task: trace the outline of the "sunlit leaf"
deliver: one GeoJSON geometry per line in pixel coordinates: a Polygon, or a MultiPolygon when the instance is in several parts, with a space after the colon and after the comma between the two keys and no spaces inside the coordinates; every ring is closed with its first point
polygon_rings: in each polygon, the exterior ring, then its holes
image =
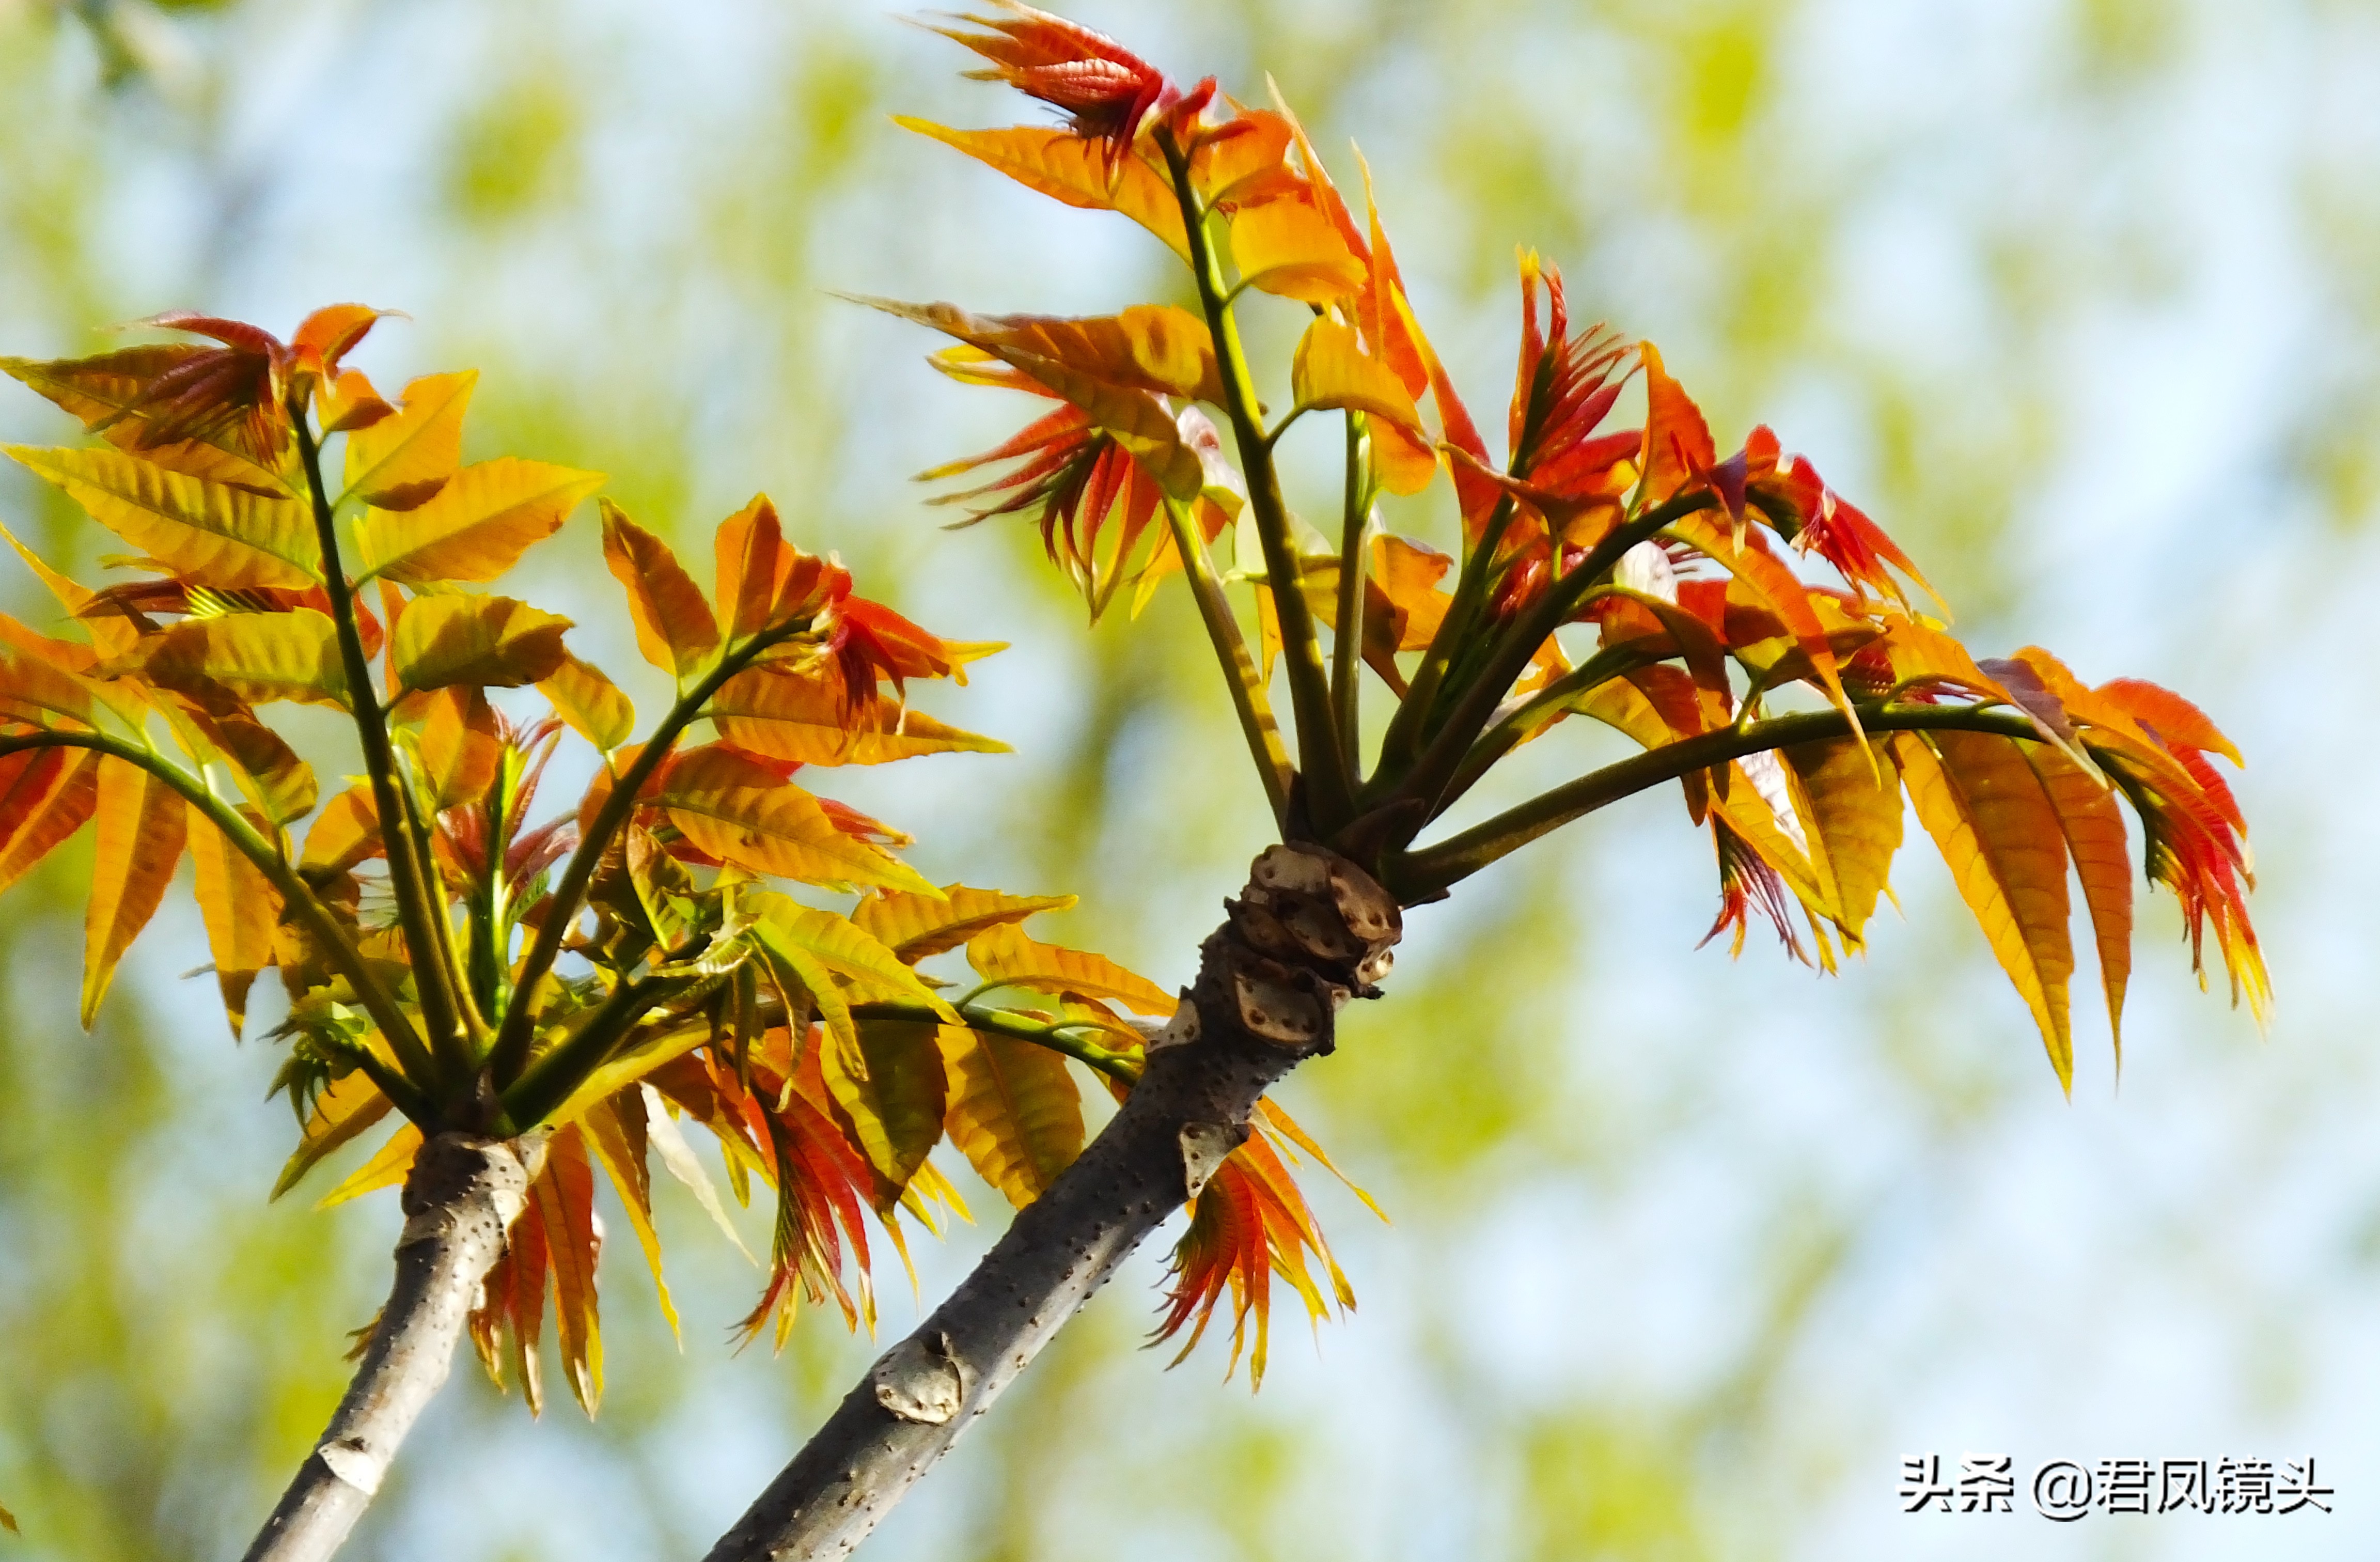
{"type": "Polygon", "coordinates": [[[636,719],[633,702],[600,669],[566,652],[553,673],[536,684],[559,717],[599,750],[608,751],[625,742],[633,732],[636,719]]]}
{"type": "Polygon", "coordinates": [[[183,367],[204,348],[179,343],[146,345],[88,358],[47,362],[0,357],[0,368],[73,415],[120,449],[137,452],[141,460],[175,472],[247,489],[272,497],[286,497],[294,489],[283,475],[248,458],[226,430],[209,431],[200,437],[158,440],[141,406],[145,392],[166,372],[183,367]]]}
{"type": "Polygon", "coordinates": [[[142,641],[142,670],[166,688],[190,689],[194,680],[214,683],[249,703],[290,701],[345,708],[349,693],[334,623],[328,616],[308,607],[285,613],[245,613],[188,619],[142,641]]]}
{"type": "Polygon", "coordinates": [[[875,764],[924,754],[942,752],[1010,752],[1010,746],[993,738],[958,729],[904,704],[874,700],[852,709],[836,679],[754,670],[732,677],[712,699],[709,710],[722,737],[742,749],[775,759],[817,765],[875,764]]]}
{"type": "Polygon", "coordinates": [[[58,846],[77,833],[96,810],[99,755],[84,750],[61,755],[51,750],[34,758],[58,758],[53,766],[35,763],[7,773],[7,791],[0,799],[0,891],[5,891],[58,846]]]}
{"type": "Polygon", "coordinates": [[[310,513],[294,500],[273,498],[163,470],[125,452],[110,449],[46,449],[7,445],[6,452],[26,468],[56,485],[103,526],[191,584],[216,588],[300,587],[319,580],[320,555],[310,513]]]}
{"type": "Polygon", "coordinates": [[[1814,856],[1821,853],[1834,886],[1837,924],[1849,948],[1857,950],[1879,897],[1888,891],[1888,869],[1902,839],[1905,815],[1892,751],[1880,745],[1874,751],[1875,762],[1849,738],[1797,746],[1781,752],[1795,774],[1810,807],[1804,820],[1814,839],[1814,856]]]}
{"type": "Polygon", "coordinates": [[[2068,929],[2067,858],[2059,817],[2013,740],[1992,735],[1948,731],[1931,735],[1896,734],[1892,741],[1920,819],[1937,843],[1966,903],[1978,919],[1999,963],[2033,1013],[2062,1086],[2071,1090],[2071,1049],[2067,995],[2073,965],[2068,929]]]}
{"type": "Polygon", "coordinates": [[[557,1342],[573,1396],[590,1417],[596,1412],[602,1388],[602,1363],[596,1275],[602,1236],[592,1207],[593,1178],[585,1141],[576,1125],[557,1129],[547,1143],[543,1169],[529,1186],[529,1204],[542,1230],[553,1279],[557,1342]]]}
{"type": "Polygon", "coordinates": [[[898,891],[862,899],[852,920],[891,948],[899,959],[909,964],[956,947],[993,927],[1020,921],[1039,911],[1070,909],[1077,903],[1074,896],[1019,897],[952,884],[930,897],[898,891]]]}
{"type": "Polygon", "coordinates": [[[506,596],[434,595],[410,603],[390,639],[389,656],[402,689],[427,689],[456,685],[503,688],[522,687],[554,676],[565,659],[563,637],[572,621],[506,596]]]}
{"type": "Polygon", "coordinates": [[[2047,745],[2025,745],[2022,750],[2056,814],[2092,920],[2102,980],[2118,1059],[2121,1057],[2121,1014],[2131,965],[2131,943],[2133,927],[2133,875],[2121,813],[2112,788],[2047,745]]]}
{"type": "Polygon", "coordinates": [[[316,1203],[316,1210],[330,1208],[379,1190],[401,1185],[408,1175],[424,1141],[420,1129],[410,1123],[402,1124],[380,1150],[316,1203]]]}
{"type": "Polygon", "coordinates": [[[99,762],[95,814],[97,825],[91,887],[85,918],[85,968],[79,1015],[85,1030],[91,1028],[120,958],[160,906],[184,850],[188,809],[183,799],[157,776],[125,761],[103,756],[99,762]]]}
{"type": "Polygon", "coordinates": [[[387,513],[412,509],[434,496],[458,470],[462,423],[477,377],[476,370],[419,378],[406,386],[398,412],[348,434],[345,457],[345,500],[354,497],[387,513]]]}
{"type": "Polygon", "coordinates": [[[306,834],[298,869],[311,880],[349,871],[360,862],[383,851],[375,803],[369,786],[358,784],[333,797],[306,834]]]}
{"type": "Polygon", "coordinates": [[[1021,1209],[1038,1198],[1081,1152],[1085,1133],[1078,1092],[1062,1056],[1032,1043],[962,1028],[942,1027],[936,1033],[949,1075],[948,1129],[952,1141],[985,1179],[1021,1209]]]}
{"type": "Polygon", "coordinates": [[[1178,199],[1168,183],[1135,156],[1109,160],[1099,145],[1062,128],[1026,127],[976,130],[954,129],[907,116],[894,116],[896,124],[966,153],[1027,187],[1074,207],[1118,211],[1152,232],[1185,260],[1190,253],[1178,199]]]}
{"type": "Polygon", "coordinates": [[[631,519],[608,499],[601,503],[606,566],[626,592],[638,649],[650,663],[681,680],[696,674],[717,653],[721,631],[709,602],[667,545],[631,519]]]}
{"type": "Polygon", "coordinates": [[[290,1155],[276,1181],[271,1195],[275,1201],[292,1190],[315,1165],[380,1122],[393,1107],[368,1075],[358,1068],[331,1082],[312,1103],[298,1149],[290,1155]]]}
{"type": "Polygon", "coordinates": [[[880,1211],[891,1209],[944,1131],[947,1091],[945,1065],[936,1025],[929,1022],[870,1019],[859,1026],[858,1050],[865,1066],[865,1075],[855,1075],[844,1064],[841,1048],[830,1049],[822,1059],[824,1080],[834,1102],[849,1122],[854,1138],[879,1178],[876,1202],[880,1211]]]}
{"type": "Polygon", "coordinates": [[[368,509],[356,527],[361,578],[380,577],[411,586],[443,581],[486,582],[508,572],[528,547],[557,531],[574,508],[601,485],[603,475],[506,457],[460,469],[431,498],[405,512],[368,509]]]}
{"type": "Polygon", "coordinates": [[[611,1179],[643,1251],[655,1283],[660,1307],[674,1336],[682,1340],[680,1321],[663,1275],[662,1247],[653,1223],[648,1152],[650,1145],[645,1093],[630,1088],[599,1104],[579,1121],[586,1143],[611,1179]]]}
{"type": "Polygon", "coordinates": [[[1246,287],[1312,304],[1329,306],[1352,297],[1366,286],[1369,271],[1329,216],[1309,199],[1294,196],[1242,207],[1231,219],[1230,233],[1232,258],[1246,287]]]}
{"type": "Polygon", "coordinates": [[[227,1018],[236,1039],[241,1034],[249,992],[257,974],[273,965],[276,932],[282,907],[282,897],[263,873],[212,824],[202,821],[189,834],[188,843],[195,870],[195,890],[227,1018]]]}
{"type": "Polygon", "coordinates": [[[1355,410],[1419,432],[1419,420],[1412,397],[1395,372],[1383,361],[1366,353],[1356,331],[1326,317],[1314,320],[1298,344],[1292,365],[1293,394],[1299,406],[1355,410]]]}
{"type": "Polygon", "coordinates": [[[762,873],[830,887],[874,885],[932,894],[932,885],[897,859],[844,833],[814,797],[760,763],[729,749],[710,746],[686,751],[671,765],[655,799],[691,843],[710,856],[762,873]]]}
{"type": "Polygon", "coordinates": [[[1037,942],[1005,921],[976,935],[966,945],[969,961],[983,979],[1053,993],[1073,993],[1094,998],[1117,1000],[1139,1013],[1160,1017],[1172,1015],[1179,1000],[1152,982],[1099,954],[1037,942]]]}

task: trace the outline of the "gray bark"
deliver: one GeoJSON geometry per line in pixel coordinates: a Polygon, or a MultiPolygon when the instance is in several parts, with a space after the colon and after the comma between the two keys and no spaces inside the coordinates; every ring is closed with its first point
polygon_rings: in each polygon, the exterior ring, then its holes
{"type": "Polygon", "coordinates": [[[1148,1233],[1195,1194],[1223,1158],[1248,1135],[1247,1119],[1263,1092],[1302,1060],[1332,1048],[1336,1010],[1352,995],[1375,996],[1401,928],[1398,903],[1353,862],[1315,846],[1276,846],[1257,859],[1241,899],[1226,902],[1227,921],[1202,945],[1200,970],[1172,1022],[1150,1046],[1146,1073],[1115,1117],[1044,1195],[1023,1211],[978,1266],[913,1334],[885,1354],[708,1556],[710,1562],[777,1562],[847,1556],[1017,1375],[1148,1233]]]}
{"type": "Polygon", "coordinates": [[[245,1556],[244,1562],[320,1562],[335,1552],[377,1492],[400,1444],[447,1376],[454,1355],[485,1277],[503,1253],[506,1230],[524,1207],[528,1175],[513,1144],[442,1132],[423,1145],[403,1191],[406,1225],[395,1251],[395,1275],[389,1299],[349,1387],[322,1434],[245,1556]]]}

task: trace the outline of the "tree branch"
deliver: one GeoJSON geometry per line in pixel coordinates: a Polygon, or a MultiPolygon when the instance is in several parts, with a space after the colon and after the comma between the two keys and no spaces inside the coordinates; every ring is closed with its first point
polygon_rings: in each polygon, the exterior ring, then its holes
{"type": "Polygon", "coordinates": [[[1172,532],[1204,626],[1221,665],[1233,705],[1278,826],[1285,825],[1293,771],[1255,664],[1187,509],[1167,499],[1167,511],[1172,532]]]}
{"type": "Polygon", "coordinates": [[[913,1335],[888,1351],[710,1554],[710,1562],[778,1562],[847,1555],[1019,1373],[1149,1231],[1196,1194],[1229,1151],[1247,1137],[1247,1117],[1266,1090],[1302,1060],[1332,1048],[1336,1006],[1349,995],[1373,995],[1401,927],[1397,904],[1354,863],[1316,847],[1275,846],[1257,860],[1242,899],[1225,903],[1231,917],[1203,945],[1198,975],[1172,1023],[1149,1046],[1146,1072],[1113,1119],[1041,1198],[1023,1210],[979,1265],[913,1335]]]}
{"type": "MultiPolygon", "coordinates": [[[[1564,784],[1436,845],[1396,857],[1387,870],[1388,883],[1407,904],[1434,896],[1536,838],[1634,793],[1758,751],[1852,735],[1850,719],[1840,710],[1789,714],[1714,731],[1652,749],[1564,784]]],[[[1899,730],[1957,729],[1994,733],[2019,739],[2040,740],[2041,733],[2023,715],[1964,705],[1895,705],[1880,702],[1856,706],[1862,728],[1870,734],[1899,730]]]]}
{"type": "Polygon", "coordinates": [[[524,1207],[529,1174],[511,1143],[485,1141],[449,1132],[428,1140],[417,1158],[403,1194],[407,1223],[395,1248],[395,1278],[359,1368],[324,1432],[246,1554],[243,1562],[318,1562],[332,1556],[373,1498],[402,1441],[444,1380],[484,1278],[502,1255],[507,1228],[524,1207]]]}

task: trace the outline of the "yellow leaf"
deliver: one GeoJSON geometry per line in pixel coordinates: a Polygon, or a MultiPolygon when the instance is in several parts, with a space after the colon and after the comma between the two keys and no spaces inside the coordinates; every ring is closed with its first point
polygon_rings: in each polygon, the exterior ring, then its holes
{"type": "Polygon", "coordinates": [[[201,821],[188,838],[195,872],[195,889],[226,1013],[235,1039],[241,1035],[247,996],[257,974],[273,964],[275,937],[283,899],[263,873],[211,823],[201,821]]]}
{"type": "Polygon", "coordinates": [[[1019,897],[952,884],[933,897],[898,891],[861,900],[853,920],[909,964],[956,947],[996,925],[1020,921],[1039,911],[1070,909],[1077,903],[1075,896],[1019,897]]]}
{"type": "Polygon", "coordinates": [[[168,566],[188,584],[222,589],[250,587],[302,587],[319,581],[320,555],[310,512],[294,500],[268,497],[163,469],[115,449],[42,449],[7,445],[6,453],[68,494],[98,521],[142,553],[168,566]]]}
{"type": "Polygon", "coordinates": [[[1028,1043],[955,1027],[941,1027],[937,1033],[947,1072],[949,1093],[947,1124],[950,1137],[982,1178],[1021,1209],[1038,1198],[1081,1152],[1085,1134],[1078,1092],[1061,1056],[1028,1043]]]}
{"type": "Polygon", "coordinates": [[[1232,217],[1230,232],[1232,258],[1246,287],[1323,307],[1337,303],[1363,290],[1369,274],[1330,219],[1311,200],[1300,194],[1242,208],[1232,217]]]}
{"type": "Polygon", "coordinates": [[[549,1140],[543,1169],[529,1187],[530,1203],[543,1231],[553,1278],[557,1341],[574,1397],[591,1418],[597,1409],[602,1387],[602,1359],[595,1273],[601,1241],[592,1209],[593,1179],[585,1140],[576,1125],[559,1128],[549,1140]]]}
{"type": "Polygon", "coordinates": [[[841,1048],[828,1049],[821,1058],[823,1076],[832,1098],[849,1121],[856,1142],[879,1178],[875,1199],[880,1211],[892,1209],[942,1134],[947,1104],[946,1072],[937,1033],[941,1028],[929,1022],[873,1020],[860,1025],[858,1049],[866,1072],[854,1074],[841,1048]]]}
{"type": "Polygon", "coordinates": [[[407,745],[417,763],[419,780],[433,812],[481,799],[495,778],[504,757],[493,710],[482,691],[476,688],[452,687],[407,694],[390,712],[391,731],[407,745]]]}
{"type": "Polygon", "coordinates": [[[231,428],[199,437],[142,445],[153,426],[140,403],[161,375],[204,350],[190,344],[152,344],[78,360],[42,361],[0,357],[0,369],[67,411],[116,447],[137,453],[140,459],[172,471],[247,489],[272,497],[285,497],[297,490],[290,471],[276,472],[256,463],[233,446],[243,442],[231,428]]]}
{"type": "Polygon", "coordinates": [[[1966,902],[1977,918],[1999,962],[2034,1015],[2062,1087],[2070,1090],[2071,1055],[2067,995],[2072,970],[2064,838],[2056,812],[2013,740],[1992,735],[1943,731],[1928,741],[1914,733],[1896,734],[1893,744],[1921,821],[1936,841],[1966,902]]]}
{"type": "Polygon", "coordinates": [[[1015,926],[1003,922],[977,934],[966,946],[970,963],[983,979],[1052,993],[1073,993],[1087,997],[1115,1000],[1142,1014],[1161,1017],[1172,1014],[1178,1000],[1155,984],[1099,954],[1036,942],[1015,926]]]}
{"type": "Polygon", "coordinates": [[[380,834],[375,802],[368,786],[358,784],[334,797],[307,832],[298,869],[303,874],[317,880],[344,873],[385,850],[380,834]]]}
{"type": "Polygon", "coordinates": [[[559,717],[599,750],[608,752],[626,740],[635,728],[635,711],[632,702],[600,669],[566,652],[553,674],[536,684],[559,717]]]}
{"type": "Polygon", "coordinates": [[[710,606],[672,551],[661,540],[634,522],[607,499],[601,504],[606,565],[626,592],[638,649],[650,664],[682,680],[698,672],[717,652],[721,631],[710,606]]]}
{"type": "Polygon", "coordinates": [[[1809,806],[1803,819],[1828,867],[1834,884],[1836,921],[1849,948],[1856,950],[1880,894],[1888,893],[1888,867],[1902,840],[1905,812],[1890,749],[1877,749],[1876,768],[1853,741],[1845,738],[1783,750],[1783,757],[1797,776],[1809,806]]]}
{"type": "Polygon", "coordinates": [[[298,1146],[285,1164],[270,1196],[276,1200],[290,1190],[316,1164],[384,1118],[392,1104],[368,1076],[358,1068],[334,1080],[317,1098],[310,1113],[298,1146]]]}
{"type": "Polygon", "coordinates": [[[142,671],[163,687],[188,691],[197,689],[196,679],[214,683],[250,703],[287,701],[346,708],[348,692],[334,625],[329,616],[310,607],[281,613],[239,613],[187,620],[141,640],[142,671]]]}
{"type": "Polygon", "coordinates": [[[409,603],[390,639],[389,662],[405,689],[426,689],[455,685],[511,688],[535,683],[554,675],[564,660],[563,636],[572,621],[507,596],[435,595],[409,603]]]}
{"type": "Polygon", "coordinates": [[[651,1270],[661,1308],[674,1336],[682,1343],[680,1322],[663,1276],[662,1248],[652,1219],[645,1096],[630,1088],[598,1104],[580,1120],[588,1145],[613,1182],[651,1270]]]}
{"type": "Polygon", "coordinates": [[[1357,410],[1417,431],[1418,418],[1412,397],[1389,365],[1366,354],[1355,330],[1327,318],[1316,318],[1297,346],[1292,367],[1293,396],[1299,406],[1357,410]]]}
{"type": "Polygon", "coordinates": [[[839,889],[862,884],[932,894],[932,885],[887,852],[844,833],[813,796],[754,761],[728,750],[710,747],[686,751],[670,768],[655,799],[691,844],[710,855],[756,872],[839,889]]]}
{"type": "Polygon", "coordinates": [[[178,864],[186,840],[188,808],[182,798],[147,770],[104,755],[99,762],[96,803],[97,832],[91,896],[87,906],[85,970],[80,1005],[80,1024],[89,1030],[122,956],[156,910],[178,864]]]}
{"type": "Polygon", "coordinates": [[[460,457],[462,421],[478,376],[476,370],[418,378],[406,386],[397,413],[348,434],[345,456],[345,493],[341,499],[358,498],[384,511],[411,510],[434,495],[456,471],[460,457]]]}
{"type": "Polygon", "coordinates": [[[414,585],[445,581],[486,582],[506,573],[528,548],[558,530],[574,508],[602,484],[602,475],[510,457],[462,468],[431,499],[407,512],[369,509],[356,527],[361,579],[380,578],[414,585]]]}
{"type": "Polygon", "coordinates": [[[1152,232],[1186,261],[1189,250],[1178,199],[1170,185],[1135,156],[1122,157],[1111,167],[1101,146],[1067,130],[1039,126],[962,131],[906,116],[894,116],[895,124],[962,151],[1031,189],[1075,207],[1119,211],[1152,232]]]}
{"type": "Polygon", "coordinates": [[[2130,973],[2133,886],[2122,815],[2111,788],[2047,745],[2027,745],[2022,750],[2055,810],[2092,919],[2116,1054],[2119,1063],[2121,1013],[2130,973]]]}
{"type": "Polygon", "coordinates": [[[316,1209],[326,1209],[382,1189],[404,1183],[422,1145],[423,1137],[419,1129],[409,1122],[401,1126],[372,1157],[318,1202],[316,1209]]]}
{"type": "Polygon", "coordinates": [[[905,704],[876,701],[846,710],[839,680],[756,669],[729,679],[708,707],[722,737],[747,751],[812,765],[874,764],[935,752],[1010,752],[1010,746],[992,738],[950,726],[905,704]]]}

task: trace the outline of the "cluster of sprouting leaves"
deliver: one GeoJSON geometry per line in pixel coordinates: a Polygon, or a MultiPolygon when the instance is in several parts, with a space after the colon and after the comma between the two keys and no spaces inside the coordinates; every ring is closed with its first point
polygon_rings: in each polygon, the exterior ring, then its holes
{"type": "MultiPolygon", "coordinates": [[[[260,974],[277,975],[285,1089],[303,1128],[278,1190],[394,1116],[395,1129],[328,1202],[403,1180],[427,1134],[453,1129],[519,1141],[533,1169],[529,1198],[470,1323],[492,1373],[510,1362],[532,1406],[548,1300],[572,1391],[591,1411],[601,1389],[596,1167],[611,1181],[660,1284],[650,1171],[656,1157],[735,1232],[678,1125],[689,1117],[715,1135],[736,1198],[771,1188],[777,1210],[766,1288],[742,1332],[784,1334],[803,1300],[872,1323],[870,1221],[905,1259],[903,1210],[931,1230],[964,1206],[929,1154],[945,1139],[1017,1206],[1039,1195],[1083,1145],[1082,1081],[1129,1091],[1144,1041],[1125,1012],[1160,1021],[1175,1000],[1103,957],[1034,940],[1018,924],[1073,900],[931,885],[896,853],[911,837],[794,779],[797,771],[1005,747],[910,708],[911,683],[953,677],[996,645],[949,642],[860,595],[840,565],[791,545],[764,497],[721,524],[708,594],[660,539],[604,503],[601,555],[625,592],[639,652],[674,682],[672,704],[640,742],[629,698],[566,645],[569,620],[487,590],[600,488],[601,475],[516,458],[460,461],[471,373],[428,375],[388,398],[346,360],[380,316],[341,305],[310,315],[287,343],[242,323],[180,314],[143,323],[201,338],[1,368],[79,418],[102,444],[7,452],[128,545],[100,589],[83,587],[8,538],[61,605],[58,637],[0,616],[0,889],[89,824],[96,835],[81,1007],[85,1025],[188,855],[225,1007],[237,1033],[260,974]],[[353,718],[361,774],[332,796],[266,714],[283,702],[327,706],[353,718]],[[601,759],[585,796],[540,815],[540,779],[571,733],[601,759]],[[954,997],[918,964],[963,947],[975,982],[954,997]]],[[[1277,1152],[1255,1141],[1217,1181],[1252,1214],[1201,1242],[1168,1323],[1201,1324],[1226,1293],[1255,1311],[1260,1364],[1267,1277],[1276,1268],[1319,1311],[1308,1253],[1346,1290],[1277,1152]]],[[[1281,1144],[1312,1151],[1293,1123],[1272,1117],[1281,1144]]]]}
{"type": "Polygon", "coordinates": [[[1834,970],[1838,947],[1858,951],[1903,833],[1904,787],[2070,1083],[2070,867],[2088,912],[2112,1024],[2119,1024],[2134,915],[2123,803],[2137,818],[2145,875],[2177,895],[2195,964],[2209,926],[2233,988],[2263,1018],[2269,988],[2244,901],[2252,878],[2241,812],[2208,756],[2240,757],[2201,711],[2171,691],[2131,678],[2088,687],[2044,650],[1977,661],[1911,594],[1939,600],[1900,548],[1764,426],[1727,456],[1654,347],[1572,325],[1558,270],[1523,254],[1521,350],[1500,465],[1417,321],[1366,177],[1360,221],[1285,104],[1253,108],[1220,94],[1211,78],[1184,88],[1107,37],[1007,0],[941,31],[990,62],[979,71],[1061,111],[1067,123],[973,130],[903,122],[1070,206],[1123,214],[1186,262],[1201,311],[1148,304],[1095,319],[979,315],[948,305],[880,305],[956,339],[929,361],[956,380],[1026,391],[1054,405],[1001,447],[925,476],[1013,462],[968,494],[975,516],[1025,515],[1098,616],[1130,581],[1135,612],[1166,576],[1186,574],[1281,828],[1355,854],[1407,900],[1427,897],[1543,833],[1647,787],[1674,780],[1715,847],[1723,897],[1713,936],[1766,918],[1793,954],[1834,970]],[[1444,839],[1415,843],[1508,752],[1576,714],[1615,727],[1645,749],[1444,839]],[[1288,510],[1273,458],[1293,424],[1336,410],[1346,458],[1340,534],[1328,537],[1288,510]],[[1270,421],[1235,318],[1251,293],[1310,311],[1270,421]],[[1445,471],[1462,518],[1457,554],[1385,530],[1378,500],[1421,492],[1445,471]],[[1367,773],[1360,710],[1366,666],[1393,700],[1367,773]],[[1286,677],[1295,762],[1275,723],[1276,658],[1286,677]],[[1641,421],[1615,421],[1624,393],[1641,397],[1641,421]]]}

